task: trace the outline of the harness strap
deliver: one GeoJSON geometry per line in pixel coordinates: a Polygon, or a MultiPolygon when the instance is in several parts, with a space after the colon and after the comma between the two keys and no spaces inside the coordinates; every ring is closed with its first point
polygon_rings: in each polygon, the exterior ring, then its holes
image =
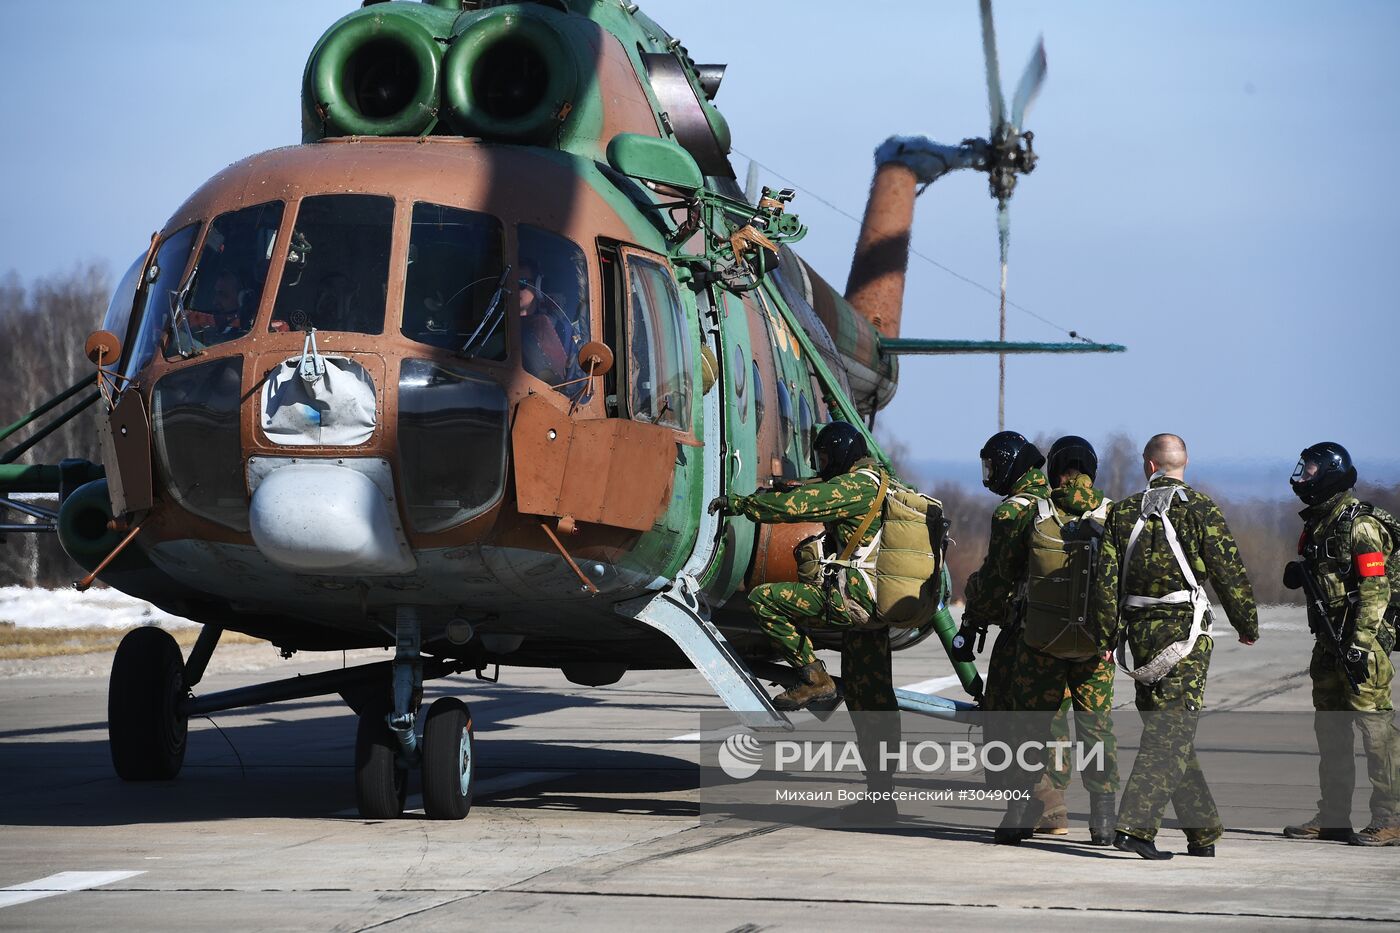
{"type": "Polygon", "coordinates": [[[848,541],[837,559],[838,563],[848,563],[876,518],[880,513],[888,491],[888,477],[882,474],[879,481],[879,490],[870,510],[865,516],[861,523],[848,541]]]}
{"type": "Polygon", "coordinates": [[[1144,492],[1142,509],[1130,535],[1120,572],[1120,579],[1126,579],[1127,571],[1141,533],[1150,518],[1157,517],[1162,521],[1164,535],[1175,560],[1187,584],[1187,588],[1158,597],[1123,595],[1120,601],[1120,608],[1146,608],[1155,606],[1191,604],[1193,612],[1192,625],[1185,639],[1170,644],[1146,663],[1136,668],[1129,667],[1127,659],[1127,638],[1121,640],[1116,650],[1116,664],[1137,682],[1151,685],[1160,680],[1193,650],[1200,636],[1210,632],[1212,623],[1208,597],[1186,557],[1168,511],[1173,497],[1186,501],[1185,491],[1179,487],[1150,487],[1144,492]]]}

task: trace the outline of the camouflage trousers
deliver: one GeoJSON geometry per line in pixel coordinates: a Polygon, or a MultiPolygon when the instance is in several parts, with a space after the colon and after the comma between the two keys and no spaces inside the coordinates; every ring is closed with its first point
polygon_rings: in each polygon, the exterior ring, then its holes
{"type": "MultiPolygon", "coordinates": [[[[1136,707],[1145,713],[1139,751],[1125,789],[1117,820],[1117,831],[1148,841],[1154,840],[1169,802],[1191,845],[1212,845],[1223,833],[1223,826],[1194,749],[1196,729],[1203,702],[1207,673],[1213,642],[1209,636],[1201,636],[1190,653],[1154,685],[1136,684],[1136,707]]],[[[1129,636],[1136,664],[1145,662],[1148,652],[1139,653],[1130,629],[1129,636]]]]}
{"type": "MultiPolygon", "coordinates": [[[[1001,627],[988,657],[982,709],[994,713],[1004,714],[1011,710],[1013,697],[1011,686],[1017,647],[1021,641],[1019,624],[1001,627]]],[[[1004,715],[991,715],[984,720],[983,735],[984,744],[999,741],[1010,743],[1014,739],[1009,728],[1011,717],[1004,715]]],[[[989,788],[1007,790],[1017,783],[1007,771],[988,771],[984,775],[989,788]]]]}
{"type": "MultiPolygon", "coordinates": [[[[1020,640],[1015,658],[1011,681],[1012,707],[1018,714],[1018,741],[1068,741],[1068,707],[1073,707],[1077,738],[1085,749],[1086,761],[1094,766],[1083,774],[1084,785],[1091,793],[1114,793],[1118,787],[1116,743],[1111,722],[1115,669],[1113,662],[1098,656],[1076,660],[1056,658],[1031,648],[1020,640]],[[1102,756],[1088,754],[1096,746],[1102,746],[1102,756]],[[1063,731],[1056,736],[1056,722],[1063,731]]],[[[1044,762],[1052,784],[1062,789],[1067,785],[1076,756],[1060,745],[1058,754],[1029,753],[1026,757],[1028,763],[1044,762]]],[[[1028,788],[1040,774],[1037,766],[1021,778],[1028,788]]]]}
{"type": "Polygon", "coordinates": [[[1372,791],[1369,803],[1372,820],[1384,824],[1400,817],[1400,735],[1396,729],[1390,691],[1395,669],[1388,656],[1374,651],[1368,664],[1368,675],[1358,694],[1353,692],[1334,655],[1315,643],[1309,670],[1315,711],[1314,727],[1319,749],[1319,774],[1320,796],[1318,808],[1324,826],[1351,826],[1351,806],[1356,777],[1353,727],[1360,732],[1372,791]]]}
{"type": "MultiPolygon", "coordinates": [[[[858,749],[865,762],[881,762],[881,744],[890,749],[898,745],[901,735],[892,675],[892,658],[888,627],[857,625],[847,611],[845,601],[840,592],[832,589],[833,603],[828,606],[821,588],[801,583],[778,583],[758,585],[748,597],[760,626],[793,666],[802,667],[816,660],[812,642],[801,628],[843,630],[841,671],[843,695],[849,712],[877,714],[852,716],[858,749]]],[[[894,786],[891,773],[871,769],[865,773],[870,790],[887,791],[894,786]]]]}
{"type": "Polygon", "coordinates": [[[861,628],[851,617],[844,597],[838,589],[826,590],[806,583],[785,582],[764,584],[755,587],[748,598],[759,626],[774,643],[787,661],[797,668],[813,663],[816,659],[811,640],[802,629],[821,629],[845,631],[861,628]]]}
{"type": "MultiPolygon", "coordinates": [[[[843,634],[842,653],[842,684],[847,708],[851,713],[858,749],[864,762],[881,763],[881,744],[890,749],[897,747],[902,735],[892,677],[892,657],[888,628],[853,628],[843,634]]],[[[873,769],[866,772],[867,787],[874,791],[887,791],[893,788],[893,774],[873,769]]]]}

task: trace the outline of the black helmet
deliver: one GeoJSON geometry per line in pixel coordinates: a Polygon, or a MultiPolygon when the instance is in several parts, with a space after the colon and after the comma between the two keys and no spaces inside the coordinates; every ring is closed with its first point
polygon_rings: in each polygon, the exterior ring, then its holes
{"type": "Polygon", "coordinates": [[[1098,461],[1096,453],[1091,443],[1082,437],[1073,435],[1068,435],[1060,438],[1053,443],[1048,454],[1048,462],[1047,471],[1052,482],[1058,482],[1059,478],[1070,469],[1076,469],[1093,480],[1096,476],[1098,461]]]}
{"type": "Polygon", "coordinates": [[[813,450],[822,479],[828,480],[848,472],[857,461],[868,456],[868,448],[864,436],[855,426],[843,421],[834,421],[824,426],[818,434],[813,446],[813,450]],[[822,464],[823,456],[826,462],[822,464]]]}
{"type": "Polygon", "coordinates": [[[983,464],[983,482],[986,487],[999,495],[1008,495],[1018,480],[1029,470],[1045,463],[1045,458],[1036,446],[1019,433],[1010,431],[1002,431],[990,437],[979,454],[983,464]]]}
{"type": "Polygon", "coordinates": [[[1305,503],[1310,505],[1323,502],[1337,494],[1353,487],[1357,480],[1357,472],[1348,451],[1340,444],[1333,442],[1321,442],[1303,450],[1290,480],[1294,493],[1305,503]]]}

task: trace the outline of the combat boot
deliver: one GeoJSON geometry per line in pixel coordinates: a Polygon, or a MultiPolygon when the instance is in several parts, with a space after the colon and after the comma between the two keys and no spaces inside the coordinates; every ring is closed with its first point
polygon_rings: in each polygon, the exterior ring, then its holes
{"type": "Polygon", "coordinates": [[[1106,847],[1113,844],[1116,812],[1116,795],[1112,792],[1090,794],[1090,811],[1089,828],[1091,845],[1106,847]]]}
{"type": "Polygon", "coordinates": [[[1283,833],[1285,837],[1296,839],[1311,839],[1342,842],[1350,842],[1353,835],[1350,825],[1330,827],[1324,826],[1322,822],[1322,815],[1319,813],[1303,824],[1284,826],[1283,833]]]}
{"type": "Polygon", "coordinates": [[[1120,831],[1115,834],[1114,847],[1120,850],[1137,854],[1143,859],[1152,860],[1167,860],[1173,858],[1173,853],[1158,850],[1153,841],[1140,839],[1120,831]]]}
{"type": "Polygon", "coordinates": [[[798,684],[773,699],[773,706],[780,711],[798,711],[806,708],[809,704],[829,700],[836,696],[836,685],[827,672],[822,661],[815,661],[798,669],[800,679],[798,684]]]}
{"type": "Polygon", "coordinates": [[[1068,812],[1063,793],[1052,785],[1047,776],[1043,776],[1033,795],[1043,804],[1043,814],[1033,829],[1034,833],[1053,835],[1065,835],[1069,834],[1068,812]]]}
{"type": "Polygon", "coordinates": [[[1187,852],[1188,856],[1198,857],[1215,858],[1215,844],[1198,845],[1188,843],[1188,847],[1187,852]]]}
{"type": "MultiPolygon", "coordinates": [[[[1001,823],[994,832],[994,844],[1003,845],[1019,845],[1023,838],[1027,838],[1030,834],[1023,835],[1022,827],[1025,823],[1026,810],[1029,801],[1013,799],[1007,802],[1006,812],[1001,823]]],[[[1036,824],[1030,823],[1032,827],[1036,824]]]]}
{"type": "Polygon", "coordinates": [[[1349,845],[1376,847],[1400,845],[1400,821],[1394,820],[1381,821],[1373,819],[1371,823],[1363,829],[1352,834],[1348,840],[1349,845]]]}

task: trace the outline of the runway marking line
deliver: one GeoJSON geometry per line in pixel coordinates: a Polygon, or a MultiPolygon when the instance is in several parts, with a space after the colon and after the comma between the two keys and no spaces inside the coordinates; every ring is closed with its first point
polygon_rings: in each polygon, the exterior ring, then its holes
{"type": "Polygon", "coordinates": [[[89,872],[72,871],[58,873],[37,880],[0,889],[0,908],[10,907],[62,894],[76,892],[121,881],[146,873],[142,871],[111,871],[89,872]]]}

